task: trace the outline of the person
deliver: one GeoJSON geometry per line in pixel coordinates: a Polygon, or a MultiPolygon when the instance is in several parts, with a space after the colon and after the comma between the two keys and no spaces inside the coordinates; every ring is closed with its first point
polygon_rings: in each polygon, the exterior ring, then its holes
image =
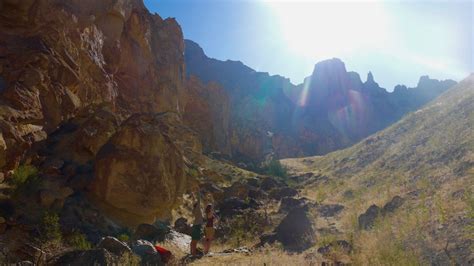
{"type": "Polygon", "coordinates": [[[212,204],[208,204],[206,207],[205,212],[206,224],[204,232],[205,234],[204,250],[204,254],[206,254],[209,252],[211,244],[214,238],[215,231],[214,227],[217,219],[217,217],[214,212],[212,204]]]}
{"type": "Polygon", "coordinates": [[[194,203],[192,212],[194,219],[191,235],[192,239],[190,246],[192,256],[196,256],[197,254],[197,244],[202,238],[203,234],[202,229],[203,217],[201,208],[200,203],[200,197],[198,194],[196,202],[194,203]]]}

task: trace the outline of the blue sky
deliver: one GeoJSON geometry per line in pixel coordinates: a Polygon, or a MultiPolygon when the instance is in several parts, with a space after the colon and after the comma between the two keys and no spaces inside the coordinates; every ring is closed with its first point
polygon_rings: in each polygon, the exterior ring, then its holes
{"type": "Polygon", "coordinates": [[[289,77],[294,84],[302,83],[304,77],[310,75],[316,62],[333,57],[341,58],[346,64],[348,70],[358,72],[364,81],[368,71],[372,71],[377,82],[390,91],[397,84],[415,86],[420,76],[426,74],[439,79],[451,78],[458,81],[474,71],[474,29],[474,6],[472,1],[356,1],[300,1],[196,0],[145,0],[145,4],[151,12],[157,12],[162,18],[175,17],[183,29],[184,37],[199,43],[208,56],[223,60],[239,60],[256,70],[289,77]]]}

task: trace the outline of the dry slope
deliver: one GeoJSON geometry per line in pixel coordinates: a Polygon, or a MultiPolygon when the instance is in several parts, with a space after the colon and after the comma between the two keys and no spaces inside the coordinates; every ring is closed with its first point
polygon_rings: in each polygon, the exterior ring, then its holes
{"type": "Polygon", "coordinates": [[[372,261],[379,264],[390,258],[389,254],[411,259],[443,264],[452,262],[469,264],[473,262],[472,247],[473,210],[472,191],[474,184],[474,77],[473,74],[420,110],[410,114],[391,127],[372,136],[347,149],[331,153],[326,156],[283,160],[293,174],[310,176],[306,181],[306,194],[322,201],[337,202],[346,206],[339,225],[341,230],[353,237],[356,247],[354,258],[355,262],[372,261]],[[380,206],[397,194],[406,200],[402,208],[396,211],[394,215],[384,217],[378,226],[369,232],[362,232],[357,229],[357,217],[373,204],[380,206]],[[387,243],[392,238],[396,243],[392,246],[387,243]]]}

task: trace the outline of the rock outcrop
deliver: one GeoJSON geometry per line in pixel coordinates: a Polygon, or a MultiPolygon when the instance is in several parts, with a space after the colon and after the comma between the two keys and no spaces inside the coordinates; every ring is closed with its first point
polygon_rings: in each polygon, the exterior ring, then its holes
{"type": "Polygon", "coordinates": [[[301,252],[311,247],[315,242],[315,234],[311,218],[307,206],[293,208],[276,228],[272,234],[268,235],[262,235],[260,244],[271,243],[277,241],[281,243],[286,250],[294,252],[301,252]]]}
{"type": "Polygon", "coordinates": [[[377,219],[385,215],[395,212],[398,208],[402,206],[404,202],[403,198],[399,196],[395,196],[381,208],[374,204],[369,207],[366,212],[360,215],[358,219],[359,229],[369,230],[374,226],[377,219]]]}
{"type": "MultiPolygon", "coordinates": [[[[1,1],[0,7],[0,172],[3,177],[23,163],[31,163],[40,168],[40,172],[54,187],[69,186],[75,191],[88,193],[93,201],[109,214],[129,223],[151,222],[155,218],[165,216],[179,199],[186,185],[185,163],[195,162],[202,153],[201,141],[208,150],[228,151],[229,141],[224,97],[219,96],[217,86],[214,90],[203,85],[189,86],[196,97],[192,99],[208,105],[210,118],[193,117],[198,121],[211,120],[215,133],[208,142],[204,131],[186,126],[182,120],[185,106],[192,107],[185,89],[184,44],[181,28],[174,19],[164,19],[148,11],[141,0],[85,1],[71,0],[1,1]],[[128,217],[138,217],[133,222],[128,217]]],[[[49,206],[56,200],[51,191],[44,190],[41,195],[43,206],[49,206]]]]}
{"type": "Polygon", "coordinates": [[[179,196],[183,194],[186,182],[184,168],[184,161],[181,149],[173,142],[173,124],[169,124],[165,117],[171,114],[135,114],[125,121],[120,128],[100,150],[95,161],[95,178],[90,186],[92,194],[100,201],[113,208],[117,209],[117,216],[126,211],[132,215],[127,215],[131,222],[147,221],[151,224],[157,217],[165,217],[177,201],[179,196]]]}
{"type": "Polygon", "coordinates": [[[231,136],[230,111],[230,105],[228,95],[219,85],[212,83],[205,85],[195,77],[191,76],[186,81],[183,114],[183,122],[196,132],[203,147],[204,152],[208,153],[213,152],[219,152],[225,155],[231,155],[231,136]]]}
{"type": "Polygon", "coordinates": [[[43,140],[63,122],[73,117],[87,106],[109,103],[115,113],[179,111],[179,100],[184,83],[184,47],[181,29],[174,19],[163,20],[157,15],[150,14],[139,0],[106,1],[99,3],[92,1],[52,1],[39,0],[35,1],[1,1],[0,26],[0,124],[1,131],[0,152],[0,167],[4,172],[16,168],[27,150],[36,142],[43,140]]]}

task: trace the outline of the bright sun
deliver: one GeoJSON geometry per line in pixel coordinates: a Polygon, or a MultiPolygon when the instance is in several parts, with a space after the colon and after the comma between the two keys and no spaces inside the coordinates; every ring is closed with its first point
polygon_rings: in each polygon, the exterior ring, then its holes
{"type": "Polygon", "coordinates": [[[388,37],[389,31],[387,28],[387,16],[381,3],[371,2],[360,3],[334,2],[319,2],[303,1],[299,2],[287,1],[269,1],[267,3],[278,20],[279,26],[282,32],[282,36],[288,45],[288,48],[298,55],[313,59],[318,59],[334,57],[343,57],[357,51],[383,48],[388,37]]]}

